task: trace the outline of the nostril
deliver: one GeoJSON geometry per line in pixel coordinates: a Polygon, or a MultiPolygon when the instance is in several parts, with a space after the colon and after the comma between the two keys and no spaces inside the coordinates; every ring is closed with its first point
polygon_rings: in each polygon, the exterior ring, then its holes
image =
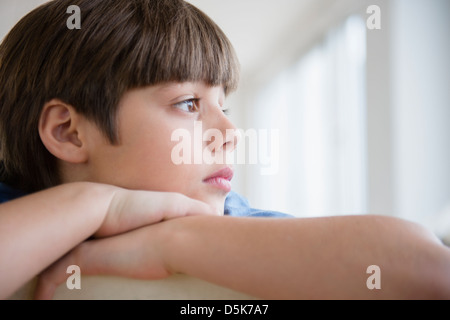
{"type": "Polygon", "coordinates": [[[241,137],[240,133],[241,132],[236,129],[227,129],[226,134],[226,142],[224,145],[224,149],[225,147],[227,151],[231,151],[235,149],[237,144],[239,143],[241,137]]]}

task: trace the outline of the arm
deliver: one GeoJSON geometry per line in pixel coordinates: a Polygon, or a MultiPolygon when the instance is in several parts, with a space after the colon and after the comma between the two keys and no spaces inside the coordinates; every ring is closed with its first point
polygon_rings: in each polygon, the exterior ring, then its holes
{"type": "Polygon", "coordinates": [[[178,194],[141,191],[132,191],[111,186],[92,183],[81,182],[79,183],[65,184],[13,200],[0,205],[0,298],[6,298],[21,286],[31,279],[78,244],[95,234],[99,236],[109,236],[163,220],[191,214],[211,214],[211,209],[205,204],[178,194]]]}
{"type": "Polygon", "coordinates": [[[189,217],[172,220],[106,239],[85,242],[46,271],[40,279],[36,294],[36,298],[51,298],[56,287],[66,279],[66,267],[71,264],[79,265],[83,275],[106,274],[146,279],[160,279],[175,273],[187,274],[210,282],[265,299],[373,299],[450,298],[450,251],[433,236],[416,224],[393,218],[374,216],[351,216],[347,217],[280,219],[217,217],[189,217]],[[366,273],[367,267],[375,264],[381,268],[381,290],[369,290],[366,285],[367,278],[371,275],[366,273]]]}

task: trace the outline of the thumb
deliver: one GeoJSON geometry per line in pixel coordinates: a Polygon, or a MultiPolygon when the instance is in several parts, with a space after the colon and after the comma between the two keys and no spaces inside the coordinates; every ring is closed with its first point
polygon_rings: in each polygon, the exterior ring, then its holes
{"type": "Polygon", "coordinates": [[[67,271],[68,266],[74,265],[74,256],[72,251],[61,258],[55,262],[42,272],[38,277],[37,285],[35,289],[34,296],[34,300],[49,300],[53,299],[55,292],[59,285],[66,281],[68,276],[67,271]]]}

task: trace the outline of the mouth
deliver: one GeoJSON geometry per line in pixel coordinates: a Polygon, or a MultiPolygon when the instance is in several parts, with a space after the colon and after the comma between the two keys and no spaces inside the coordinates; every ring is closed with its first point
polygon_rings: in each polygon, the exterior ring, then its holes
{"type": "Polygon", "coordinates": [[[224,168],[219,170],[210,176],[203,180],[203,182],[208,184],[216,188],[229,192],[231,191],[231,181],[233,177],[234,172],[233,171],[230,167],[226,167],[224,168]]]}

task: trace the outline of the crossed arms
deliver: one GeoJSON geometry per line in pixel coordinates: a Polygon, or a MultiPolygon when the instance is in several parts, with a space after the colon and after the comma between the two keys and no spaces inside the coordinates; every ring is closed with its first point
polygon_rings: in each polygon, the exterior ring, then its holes
{"type": "Polygon", "coordinates": [[[110,186],[87,183],[77,183],[53,188],[0,205],[1,274],[1,297],[6,298],[31,278],[41,273],[35,298],[44,299],[52,298],[54,290],[67,279],[66,267],[77,264],[85,275],[105,274],[143,279],[161,279],[176,273],[185,274],[264,299],[450,299],[450,251],[431,233],[417,224],[396,218],[372,215],[313,218],[240,218],[215,215],[207,205],[178,194],[126,190],[110,186]],[[369,265],[379,265],[382,276],[382,289],[370,291],[365,284],[368,277],[366,270],[369,265]]]}

